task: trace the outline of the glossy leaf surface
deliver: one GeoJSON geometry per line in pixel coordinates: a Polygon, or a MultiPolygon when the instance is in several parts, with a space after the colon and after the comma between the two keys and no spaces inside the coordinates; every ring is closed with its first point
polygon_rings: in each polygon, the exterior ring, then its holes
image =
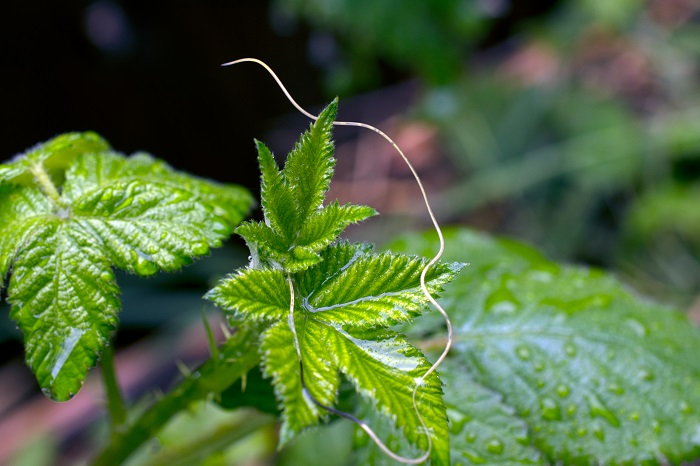
{"type": "Polygon", "coordinates": [[[174,270],[207,253],[229,235],[253,202],[243,188],[222,185],[181,174],[145,154],[127,157],[110,151],[105,141],[92,133],[75,133],[57,137],[0,167],[0,273],[3,278],[9,273],[8,300],[12,305],[11,315],[24,334],[27,361],[44,391],[56,400],[65,400],[77,393],[90,367],[94,366],[117,324],[117,314],[120,307],[119,294],[112,268],[116,267],[144,276],[163,270],[174,270]]]}
{"type": "MultiPolygon", "coordinates": [[[[457,369],[473,377],[474,381],[502,397],[502,401],[526,424],[533,446],[543,453],[544,462],[626,464],[675,462],[700,456],[700,335],[683,314],[641,298],[610,275],[593,269],[556,265],[532,249],[512,241],[490,239],[467,230],[452,230],[447,235],[448,259],[469,260],[471,264],[446,291],[444,299],[456,329],[456,344],[451,356],[457,369]]],[[[437,243],[430,236],[410,236],[393,244],[392,248],[418,253],[433,249],[437,243]]],[[[460,387],[448,383],[446,399],[456,399],[460,387]]],[[[505,430],[497,435],[504,443],[518,438],[505,430]]],[[[470,430],[458,435],[460,443],[466,446],[470,430]]],[[[466,397],[461,410],[467,412],[475,408],[466,397]]],[[[453,416],[452,425],[461,421],[453,416]]]]}

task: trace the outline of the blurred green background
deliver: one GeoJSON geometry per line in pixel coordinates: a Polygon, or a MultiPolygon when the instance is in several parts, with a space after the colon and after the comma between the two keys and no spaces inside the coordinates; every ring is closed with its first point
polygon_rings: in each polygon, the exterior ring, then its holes
{"type": "MultiPolygon", "coordinates": [[[[341,118],[365,121],[384,128],[406,150],[425,179],[442,223],[465,225],[530,241],[556,259],[610,268],[643,293],[687,310],[700,321],[700,6],[693,0],[548,0],[529,2],[506,0],[279,0],[267,2],[198,1],[154,2],[101,0],[75,2],[11,3],[0,18],[0,103],[0,152],[3,160],[62,131],[95,129],[122,151],[146,150],[180,168],[202,176],[243,184],[257,194],[258,177],[251,138],[267,139],[278,154],[285,154],[307,122],[293,111],[269,77],[251,64],[221,70],[220,63],[247,55],[268,61],[301,103],[314,111],[337,94],[341,97],[341,118]]],[[[200,322],[202,295],[215,279],[246,262],[243,244],[234,238],[223,250],[182,272],[146,280],[121,275],[124,303],[118,346],[154,355],[122,363],[133,399],[157,387],[166,388],[177,373],[173,356],[192,365],[207,355],[200,322]]],[[[0,320],[0,387],[0,433],[13,433],[9,445],[0,450],[0,463],[69,464],[91,452],[94,434],[86,433],[99,419],[97,402],[84,409],[92,416],[65,420],[71,405],[62,405],[46,430],[26,427],[50,406],[37,395],[30,375],[22,365],[18,332],[5,314],[0,320]]],[[[382,140],[364,132],[338,129],[338,172],[332,196],[378,207],[383,217],[350,232],[356,237],[385,243],[394,232],[429,226],[410,174],[382,140]]],[[[232,450],[216,451],[207,464],[277,462],[314,464],[314,432],[277,457],[274,451],[274,429],[268,426],[232,450]]],[[[332,427],[340,451],[347,448],[348,426],[341,423],[332,427]]],[[[230,414],[221,423],[237,426],[230,414]]],[[[205,405],[203,418],[216,418],[205,405]]]]}

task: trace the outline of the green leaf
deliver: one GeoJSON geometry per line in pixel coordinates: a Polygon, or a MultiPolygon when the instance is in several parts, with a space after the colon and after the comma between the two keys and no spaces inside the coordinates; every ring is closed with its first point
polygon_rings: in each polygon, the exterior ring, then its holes
{"type": "MultiPolygon", "coordinates": [[[[535,464],[545,464],[541,452],[534,447],[526,423],[516,415],[513,409],[502,402],[501,396],[475,382],[462,365],[449,359],[441,369],[441,378],[446,386],[444,399],[449,419],[449,432],[451,460],[452,464],[486,464],[490,465],[535,464]]],[[[370,406],[363,406],[363,414],[379,434],[393,450],[407,457],[417,457],[421,453],[406,442],[402,434],[385,421],[380,418],[370,406]]],[[[358,448],[359,464],[390,465],[396,464],[389,459],[357,429],[356,444],[358,448]]]]}
{"type": "Polygon", "coordinates": [[[165,163],[145,153],[139,153],[127,158],[117,153],[104,152],[100,157],[78,157],[67,172],[68,179],[63,190],[63,196],[71,202],[88,193],[105,189],[116,183],[135,181],[161,185],[187,192],[189,197],[205,205],[220,218],[222,225],[237,224],[244,218],[253,202],[252,198],[246,190],[236,185],[226,185],[188,175],[175,171],[165,163]]]}
{"type": "MultiPolygon", "coordinates": [[[[271,152],[264,144],[257,142],[262,184],[261,193],[264,222],[246,222],[236,230],[246,241],[251,251],[250,266],[226,278],[205,296],[226,311],[230,319],[262,322],[268,326],[260,338],[263,374],[271,380],[282,411],[281,445],[303,430],[318,423],[329,413],[324,407],[337,406],[342,375],[377,413],[406,437],[408,443],[423,451],[429,446],[412,401],[413,387],[432,364],[401,335],[388,328],[418,316],[429,303],[421,290],[420,277],[427,260],[416,257],[388,253],[372,254],[370,246],[335,241],[346,227],[377,213],[368,206],[341,205],[336,201],[323,205],[333,171],[331,131],[338,104],[335,100],[325,109],[288,156],[284,169],[280,171],[271,152]],[[294,288],[295,299],[292,304],[290,285],[294,288]]],[[[424,382],[417,399],[418,409],[428,425],[433,446],[430,459],[436,464],[449,464],[447,424],[440,380],[434,371],[424,382]]],[[[436,264],[426,274],[427,287],[434,295],[459,271],[463,264],[436,264]]]]}
{"type": "MultiPolygon", "coordinates": [[[[527,424],[534,446],[544,453],[546,462],[613,464],[673,463],[698,457],[700,448],[700,334],[684,315],[639,297],[611,276],[593,269],[555,265],[530,248],[508,240],[493,240],[466,230],[452,230],[446,234],[448,259],[469,260],[472,264],[445,293],[445,304],[456,328],[456,343],[451,355],[478,383],[502,396],[504,402],[527,424]]],[[[433,250],[437,243],[432,236],[409,236],[393,244],[392,248],[414,252],[433,250]]],[[[447,385],[448,399],[461,387],[447,385]]],[[[513,436],[504,430],[499,437],[507,439],[513,436]]]]}
{"type": "MultiPolygon", "coordinates": [[[[430,363],[398,333],[384,328],[409,320],[425,308],[427,301],[419,286],[420,274],[426,259],[389,253],[373,254],[368,246],[340,242],[323,250],[318,265],[292,276],[296,291],[295,322],[307,390],[321,403],[332,407],[336,402],[341,373],[350,380],[358,393],[375,405],[375,409],[400,427],[410,442],[424,449],[428,447],[411,401],[414,380],[424,374],[430,363]]],[[[261,349],[265,374],[273,379],[276,394],[283,408],[282,443],[286,442],[304,428],[317,423],[327,413],[304,396],[293,334],[288,323],[289,291],[282,270],[267,269],[245,269],[223,280],[208,296],[234,318],[277,321],[262,336],[261,349]]],[[[419,393],[418,401],[419,409],[431,430],[435,449],[433,459],[438,464],[447,463],[447,429],[439,378],[433,373],[419,393]]],[[[452,279],[462,265],[438,264],[427,274],[427,284],[432,293],[438,292],[443,284],[452,279]]]]}
{"type": "Polygon", "coordinates": [[[274,231],[280,236],[284,243],[289,243],[292,239],[299,222],[297,209],[291,192],[292,188],[287,185],[285,178],[279,170],[271,152],[262,142],[256,141],[258,152],[258,158],[261,171],[261,201],[266,220],[274,231]]]}
{"type": "Polygon", "coordinates": [[[83,133],[67,133],[56,137],[44,143],[38,144],[26,152],[15,157],[12,161],[0,165],[0,185],[9,182],[17,184],[32,185],[33,178],[32,167],[38,164],[57,182],[62,182],[62,175],[66,168],[70,166],[76,157],[82,154],[94,154],[110,150],[109,144],[97,134],[92,132],[83,133]]]}
{"type": "Polygon", "coordinates": [[[174,270],[207,253],[229,235],[252,202],[249,195],[240,188],[212,183],[176,172],[163,163],[143,154],[128,158],[109,151],[105,142],[92,133],[60,136],[6,165],[4,184],[0,184],[0,275],[4,278],[10,270],[8,301],[12,304],[11,315],[24,334],[27,361],[45,392],[57,400],[66,400],[76,393],[116,327],[120,304],[112,266],[141,275],[149,275],[161,270],[174,270]],[[54,168],[53,172],[46,171],[45,163],[54,168]]]}
{"type": "Polygon", "coordinates": [[[0,185],[0,225],[2,233],[0,237],[0,289],[4,284],[4,279],[8,272],[16,253],[24,242],[31,237],[31,231],[38,225],[45,221],[51,213],[51,206],[48,200],[37,189],[15,185],[0,185]]]}
{"type": "Polygon", "coordinates": [[[322,205],[333,171],[334,164],[331,134],[333,119],[337,111],[337,101],[333,101],[321,114],[318,119],[302,137],[288,156],[284,170],[280,171],[271,152],[263,143],[256,141],[261,172],[261,201],[266,222],[249,222],[242,225],[236,230],[246,241],[251,249],[253,260],[268,264],[277,264],[290,273],[307,269],[321,261],[319,252],[334,241],[346,227],[376,214],[375,210],[365,206],[341,205],[336,201],[326,206],[322,205]]]}
{"type": "Polygon", "coordinates": [[[8,292],[9,300],[12,305],[11,316],[23,330],[28,364],[34,373],[41,387],[58,400],[65,400],[77,393],[89,368],[93,366],[102,348],[107,344],[111,332],[116,326],[119,307],[118,290],[108,259],[96,245],[90,234],[75,224],[62,222],[56,218],[40,226],[18,254],[13,265],[13,272],[8,292]]]}
{"type": "MultiPolygon", "coordinates": [[[[420,274],[427,263],[426,259],[390,253],[367,254],[367,247],[360,247],[346,243],[340,243],[330,247],[323,255],[323,266],[309,271],[298,279],[300,292],[303,297],[303,306],[321,321],[347,328],[361,328],[386,327],[407,321],[421,312],[427,304],[427,300],[420,287],[420,274]]],[[[431,295],[440,292],[444,284],[452,280],[457,272],[462,268],[462,263],[450,264],[439,264],[431,268],[426,275],[426,282],[431,295]]]]}
{"type": "Polygon", "coordinates": [[[204,296],[221,308],[233,311],[234,319],[247,318],[255,320],[281,320],[289,313],[289,294],[286,281],[282,271],[269,269],[262,270],[258,269],[243,269],[232,275],[204,296]]]}
{"type": "Polygon", "coordinates": [[[302,221],[321,206],[332,178],[335,161],[332,156],[334,148],[331,138],[332,127],[337,113],[338,103],[337,98],[322,111],[317,120],[311,127],[309,131],[305,132],[290,153],[287,160],[284,173],[286,181],[291,187],[299,217],[302,221]]]}

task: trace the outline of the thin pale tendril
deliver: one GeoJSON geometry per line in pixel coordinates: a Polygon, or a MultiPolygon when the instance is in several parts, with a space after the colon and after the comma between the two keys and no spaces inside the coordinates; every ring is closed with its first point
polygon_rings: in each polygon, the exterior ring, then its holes
{"type": "MultiPolygon", "coordinates": [[[[419,388],[430,374],[437,370],[447,356],[453,343],[453,329],[451,321],[446,312],[429,291],[426,285],[426,276],[428,271],[442,257],[445,247],[444,235],[434,214],[421,179],[410,161],[401,149],[387,134],[375,127],[361,122],[341,121],[336,121],[332,124],[339,126],[351,126],[365,128],[376,133],[386,140],[395,149],[411,172],[419,188],[427,211],[439,240],[439,247],[437,253],[424,267],[420,276],[420,285],[422,292],[435,309],[439,311],[445,321],[447,329],[447,341],[441,354],[434,364],[421,376],[415,379],[415,384],[412,395],[413,406],[428,441],[428,449],[423,455],[417,458],[408,458],[400,456],[393,452],[381,441],[373,430],[364,422],[349,414],[324,405],[314,398],[307,389],[304,382],[301,354],[293,316],[294,312],[294,289],[291,277],[287,277],[290,290],[290,302],[289,325],[294,337],[295,346],[300,365],[301,380],[303,392],[317,405],[327,411],[350,420],[362,428],[386,455],[399,462],[410,464],[417,464],[426,460],[430,455],[432,448],[432,441],[427,427],[417,405],[417,393],[419,388]]],[[[222,64],[223,67],[245,62],[256,63],[264,68],[273,78],[289,101],[300,113],[313,120],[319,117],[307,111],[296,102],[274,71],[264,62],[255,58],[243,58],[222,64]]]]}

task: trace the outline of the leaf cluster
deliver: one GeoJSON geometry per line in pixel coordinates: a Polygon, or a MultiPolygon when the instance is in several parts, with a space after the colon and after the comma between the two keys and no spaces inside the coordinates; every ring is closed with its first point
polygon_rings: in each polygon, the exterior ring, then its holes
{"type": "MultiPolygon", "coordinates": [[[[338,240],[339,234],[349,225],[376,214],[370,207],[323,203],[333,171],[331,131],[338,103],[332,102],[322,113],[289,154],[283,170],[279,169],[272,154],[264,144],[257,143],[262,182],[261,199],[265,221],[243,223],[236,231],[245,239],[251,250],[251,263],[223,280],[207,296],[233,319],[262,322],[267,326],[260,338],[263,373],[271,379],[282,413],[281,444],[285,443],[303,429],[319,422],[327,413],[305,394],[305,388],[314,399],[326,406],[335,406],[342,378],[347,379],[364,400],[372,404],[380,415],[398,427],[410,442],[423,449],[427,448],[427,442],[412,404],[411,397],[416,378],[421,377],[430,365],[424,355],[391,327],[407,322],[424,311],[427,301],[420,288],[420,274],[427,260],[414,256],[373,252],[371,246],[338,240]],[[290,282],[296,299],[290,304],[290,282]]],[[[429,428],[433,446],[432,460],[437,464],[448,463],[447,423],[440,380],[433,373],[419,390],[418,407],[429,428]]],[[[462,264],[438,264],[430,269],[426,278],[428,289],[435,294],[456,275],[462,264]]]]}

